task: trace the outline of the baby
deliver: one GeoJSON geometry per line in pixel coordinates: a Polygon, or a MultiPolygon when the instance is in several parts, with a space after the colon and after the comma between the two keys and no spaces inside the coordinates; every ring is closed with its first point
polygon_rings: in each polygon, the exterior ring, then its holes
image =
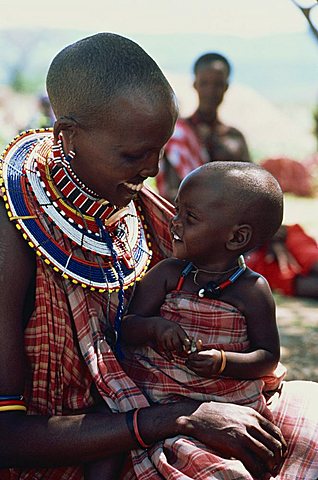
{"type": "Polygon", "coordinates": [[[122,323],[122,341],[129,345],[124,364],[129,373],[146,394],[150,401],[164,403],[177,400],[182,396],[203,400],[214,400],[251,406],[266,415],[271,416],[267,406],[270,397],[278,388],[285,374],[284,368],[279,364],[280,346],[275,314],[275,303],[267,281],[260,275],[246,267],[243,255],[272,237],[281,224],[283,213],[283,195],[278,183],[272,175],[254,164],[222,161],[205,164],[192,172],[181,182],[176,200],[176,213],[171,222],[171,233],[173,245],[173,257],[162,261],[149,271],[139,283],[128,313],[122,323]]]}

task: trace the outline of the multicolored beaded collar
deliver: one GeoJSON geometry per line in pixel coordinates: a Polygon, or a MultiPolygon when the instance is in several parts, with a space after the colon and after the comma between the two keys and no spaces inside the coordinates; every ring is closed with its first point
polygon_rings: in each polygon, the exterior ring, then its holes
{"type": "Polygon", "coordinates": [[[100,291],[116,291],[134,284],[146,271],[151,259],[150,243],[145,232],[144,219],[137,210],[133,202],[123,209],[116,208],[107,201],[99,198],[79,180],[66,160],[59,146],[53,147],[53,138],[51,129],[40,129],[24,132],[14,139],[3,154],[0,166],[0,185],[9,218],[22,233],[24,238],[40,257],[57,272],[74,283],[100,291]]]}
{"type": "MultiPolygon", "coordinates": [[[[243,255],[238,256],[238,269],[236,266],[235,272],[226,280],[220,283],[219,284],[213,281],[209,281],[204,287],[199,289],[197,293],[200,298],[205,298],[214,299],[220,297],[223,290],[233,283],[244,273],[246,269],[246,265],[245,260],[243,255]]],[[[200,270],[196,267],[190,262],[186,264],[186,265],[182,271],[177,284],[176,290],[181,290],[187,275],[194,272],[194,282],[197,286],[198,284],[195,280],[196,273],[200,270]]],[[[234,269],[230,269],[225,272],[218,272],[221,273],[226,273],[234,269]]],[[[209,271],[201,269],[201,271],[209,271]]],[[[218,273],[216,272],[209,272],[212,273],[218,273]]]]}

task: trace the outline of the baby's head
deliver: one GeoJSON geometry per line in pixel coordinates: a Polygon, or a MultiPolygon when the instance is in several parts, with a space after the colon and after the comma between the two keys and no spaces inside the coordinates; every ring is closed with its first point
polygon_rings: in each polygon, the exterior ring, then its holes
{"type": "Polygon", "coordinates": [[[280,226],[283,218],[283,193],[276,179],[268,172],[255,164],[244,162],[236,162],[224,161],[208,163],[191,172],[182,182],[179,188],[177,202],[193,206],[195,204],[202,214],[201,219],[206,221],[210,225],[211,235],[218,237],[220,246],[224,240],[225,249],[241,254],[266,242],[273,236],[280,226]]]}

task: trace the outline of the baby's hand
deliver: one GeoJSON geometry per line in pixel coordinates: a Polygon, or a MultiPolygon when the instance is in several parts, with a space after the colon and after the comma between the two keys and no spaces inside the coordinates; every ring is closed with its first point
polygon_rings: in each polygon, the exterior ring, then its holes
{"type": "Polygon", "coordinates": [[[151,328],[152,332],[151,336],[157,348],[162,351],[169,360],[173,360],[172,352],[176,352],[180,354],[183,352],[189,343],[189,339],[185,331],[179,325],[172,321],[165,319],[161,317],[156,317],[155,321],[153,321],[151,328]]]}
{"type": "Polygon", "coordinates": [[[209,350],[204,350],[194,353],[190,353],[185,363],[188,368],[198,375],[204,377],[209,378],[218,373],[220,369],[222,362],[222,355],[220,350],[213,349],[209,350]]]}

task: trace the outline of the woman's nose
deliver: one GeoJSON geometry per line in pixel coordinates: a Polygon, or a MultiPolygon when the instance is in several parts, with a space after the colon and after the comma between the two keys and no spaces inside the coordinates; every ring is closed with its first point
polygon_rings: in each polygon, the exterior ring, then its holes
{"type": "Polygon", "coordinates": [[[140,173],[143,177],[154,177],[158,174],[159,170],[159,166],[160,154],[153,154],[146,159],[144,164],[140,173]]]}

